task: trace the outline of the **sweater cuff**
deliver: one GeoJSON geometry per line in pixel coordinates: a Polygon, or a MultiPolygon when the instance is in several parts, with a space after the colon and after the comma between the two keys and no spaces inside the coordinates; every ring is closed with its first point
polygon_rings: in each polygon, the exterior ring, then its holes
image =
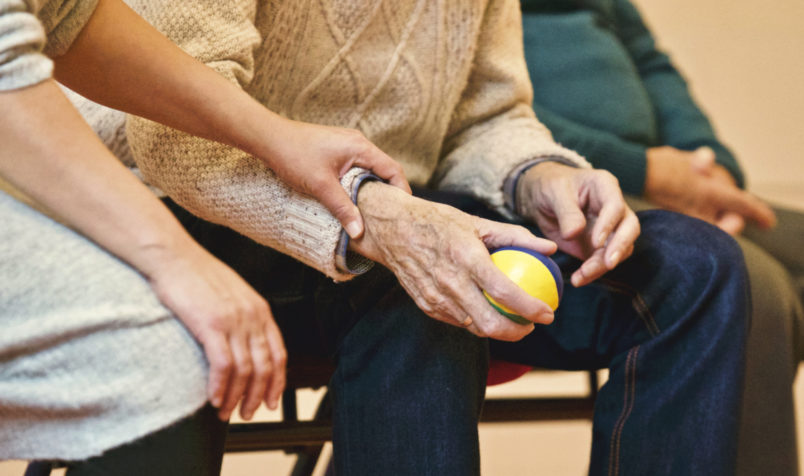
{"type": "Polygon", "coordinates": [[[24,9],[25,4],[13,3],[0,5],[0,91],[9,91],[34,85],[52,77],[53,63],[41,52],[45,41],[45,32],[42,25],[33,12],[24,9]]]}
{"type": "MultiPolygon", "coordinates": [[[[336,250],[335,263],[339,271],[354,275],[359,275],[365,273],[373,267],[374,262],[348,249],[350,238],[346,231],[342,230],[336,250]]],[[[353,203],[357,203],[357,198],[360,186],[369,181],[382,181],[379,177],[368,171],[363,171],[351,178],[351,198],[353,203]]]]}
{"type": "Polygon", "coordinates": [[[577,163],[571,160],[558,156],[549,156],[534,159],[524,162],[511,171],[506,178],[503,186],[504,202],[507,209],[512,213],[516,214],[517,206],[516,193],[518,184],[521,177],[525,172],[534,166],[544,162],[556,162],[573,167],[578,167],[577,163]]]}

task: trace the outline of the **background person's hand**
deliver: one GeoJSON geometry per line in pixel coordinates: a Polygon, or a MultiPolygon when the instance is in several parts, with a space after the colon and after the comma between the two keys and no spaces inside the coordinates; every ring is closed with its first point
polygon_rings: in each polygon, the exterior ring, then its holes
{"type": "Polygon", "coordinates": [[[582,286],[595,280],[624,260],[633,252],[633,244],[641,231],[637,217],[625,202],[616,178],[607,171],[575,168],[554,162],[544,162],[529,168],[520,179],[517,189],[517,212],[536,223],[547,237],[556,242],[561,250],[584,261],[581,267],[572,274],[571,281],[574,286],[582,286]]]}
{"type": "Polygon", "coordinates": [[[648,148],[645,190],[645,198],[658,206],[702,219],[719,227],[731,235],[740,234],[746,222],[751,221],[764,228],[772,227],[775,223],[775,216],[772,210],[758,198],[739,188],[731,175],[725,168],[715,162],[715,155],[711,148],[702,147],[694,151],[684,151],[668,146],[648,148]]]}
{"type": "Polygon", "coordinates": [[[264,157],[267,164],[286,183],[298,191],[314,197],[338,219],[351,238],[358,238],[363,232],[363,222],[359,210],[340,184],[340,178],[353,167],[362,167],[406,192],[412,193],[401,165],[379,149],[358,130],[319,125],[284,119],[276,132],[276,139],[272,145],[273,151],[264,157]]]}
{"type": "Polygon", "coordinates": [[[529,295],[503,274],[491,261],[488,249],[506,246],[521,246],[546,254],[552,254],[556,248],[554,243],[534,236],[523,227],[498,223],[469,215],[452,207],[412,197],[395,188],[376,182],[369,182],[361,187],[358,202],[366,223],[366,233],[362,238],[351,242],[352,249],[388,267],[420,308],[431,317],[449,324],[464,327],[479,336],[512,341],[520,339],[532,331],[533,325],[517,324],[498,313],[482,295],[483,289],[498,302],[534,323],[549,324],[553,319],[553,312],[547,304],[529,295]]]}
{"type": "Polygon", "coordinates": [[[240,414],[245,419],[250,419],[263,400],[270,409],[276,409],[285,384],[286,352],[281,334],[273,318],[267,302],[259,295],[235,272],[199,247],[194,246],[181,256],[171,255],[157,251],[158,256],[157,264],[146,275],[161,301],[175,314],[202,345],[210,365],[208,388],[208,397],[213,406],[218,407],[221,420],[228,420],[237,404],[241,401],[240,414]]]}

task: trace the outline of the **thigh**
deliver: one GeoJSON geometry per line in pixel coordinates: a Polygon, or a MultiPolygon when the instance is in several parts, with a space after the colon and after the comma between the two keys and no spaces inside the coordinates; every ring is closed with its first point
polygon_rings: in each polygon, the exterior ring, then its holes
{"type": "Polygon", "coordinates": [[[0,230],[0,369],[0,458],[30,459],[85,458],[157,430],[195,411],[205,402],[206,364],[201,349],[180,323],[162,306],[141,275],[76,233],[0,192],[0,212],[4,222],[0,230]]]}
{"type": "Polygon", "coordinates": [[[804,300],[804,251],[802,251],[802,242],[804,242],[804,212],[790,209],[774,208],[778,220],[775,228],[768,230],[763,230],[749,224],[744,233],[745,237],[763,249],[781,263],[789,272],[797,284],[799,295],[804,300]]]}
{"type": "Polygon", "coordinates": [[[84,461],[69,463],[66,475],[71,476],[105,476],[109,475],[126,476],[178,476],[182,475],[205,476],[215,476],[220,474],[225,436],[226,424],[218,419],[217,410],[209,405],[205,405],[197,412],[163,429],[132,442],[112,449],[102,455],[84,461]]]}
{"type": "MultiPolygon", "coordinates": [[[[745,325],[746,310],[737,305],[745,302],[744,264],[739,249],[728,235],[701,221],[670,212],[654,210],[638,213],[643,230],[631,257],[595,282],[580,288],[567,285],[554,322],[548,326],[540,326],[518,343],[490,342],[492,356],[528,364],[569,370],[607,367],[616,356],[673,328],[678,328],[681,334],[688,334],[683,326],[718,325],[716,314],[699,303],[709,295],[718,296],[725,322],[732,318],[740,327],[745,325]],[[694,321],[704,314],[709,316],[707,323],[694,321]],[[712,280],[726,280],[728,285],[716,286],[712,280]],[[733,305],[729,303],[729,297],[733,297],[733,305]]],[[[554,256],[566,281],[581,261],[558,251],[554,256]]]]}
{"type": "Polygon", "coordinates": [[[783,475],[797,474],[795,419],[792,388],[799,357],[795,351],[801,338],[802,307],[785,268],[765,251],[747,239],[738,239],[745,258],[751,287],[751,301],[752,323],[748,338],[746,352],[746,374],[741,416],[737,475],[750,475],[763,473],[783,475]]]}

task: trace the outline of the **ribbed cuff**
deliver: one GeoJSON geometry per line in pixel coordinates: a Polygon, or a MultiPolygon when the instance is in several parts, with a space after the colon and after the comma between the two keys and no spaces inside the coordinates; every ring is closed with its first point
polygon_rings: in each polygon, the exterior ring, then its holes
{"type": "MultiPolygon", "coordinates": [[[[357,253],[351,251],[348,247],[351,238],[345,230],[342,230],[336,250],[335,263],[339,271],[355,275],[363,274],[373,267],[374,262],[357,253]]],[[[351,198],[353,203],[357,203],[357,198],[360,187],[368,181],[382,181],[379,177],[370,172],[366,171],[355,177],[352,181],[352,187],[351,198]]]]}
{"type": "Polygon", "coordinates": [[[555,162],[577,168],[579,164],[566,158],[558,156],[549,156],[534,159],[524,162],[511,171],[505,180],[503,187],[503,191],[505,206],[510,212],[515,214],[517,209],[516,194],[518,184],[521,177],[525,172],[534,166],[546,162],[555,162]]]}

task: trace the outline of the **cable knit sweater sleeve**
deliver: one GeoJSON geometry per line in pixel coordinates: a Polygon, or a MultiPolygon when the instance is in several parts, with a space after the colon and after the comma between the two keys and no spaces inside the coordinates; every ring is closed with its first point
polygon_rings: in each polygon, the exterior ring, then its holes
{"type": "MultiPolygon", "coordinates": [[[[260,160],[234,148],[188,135],[141,118],[130,116],[126,125],[130,147],[141,173],[150,184],[158,187],[178,203],[201,218],[229,227],[259,242],[289,255],[337,280],[347,280],[354,275],[336,267],[337,248],[341,235],[341,225],[317,201],[293,191],[277,178],[260,160]]],[[[254,25],[256,2],[252,0],[173,2],[165,0],[138,0],[132,4],[138,12],[187,52],[242,87],[247,88],[254,74],[254,49],[261,43],[261,37],[254,25]]],[[[351,191],[353,181],[364,171],[354,168],[342,180],[344,187],[351,191]]]]}
{"type": "Polygon", "coordinates": [[[442,154],[443,158],[435,174],[434,183],[440,188],[472,193],[504,213],[509,213],[504,206],[503,184],[509,173],[522,163],[539,157],[558,157],[583,167],[590,166],[579,154],[555,144],[550,133],[536,118],[531,106],[532,92],[524,57],[519,3],[515,0],[491,0],[486,8],[481,32],[477,44],[474,65],[461,99],[453,115],[442,154]]]}

